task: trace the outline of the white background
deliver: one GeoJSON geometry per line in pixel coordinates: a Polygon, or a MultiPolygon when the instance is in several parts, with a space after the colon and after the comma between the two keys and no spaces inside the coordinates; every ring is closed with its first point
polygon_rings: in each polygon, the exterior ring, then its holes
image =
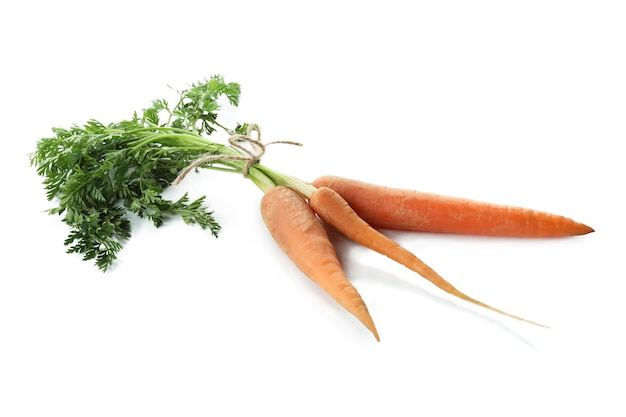
{"type": "Polygon", "coordinates": [[[2,235],[0,294],[0,416],[196,416],[483,415],[487,416],[624,415],[624,221],[624,150],[626,95],[626,13],[620,1],[370,1],[262,2],[184,1],[6,2],[0,7],[2,158],[2,235]],[[548,240],[493,239],[394,232],[388,233],[471,296],[552,327],[547,330],[504,318],[452,298],[385,258],[333,235],[346,270],[368,305],[381,335],[380,343],[296,269],[277,248],[262,223],[258,208],[262,192],[239,176],[207,171],[189,178],[171,195],[189,191],[193,197],[204,195],[224,228],[219,239],[177,221],[157,230],[147,223],[138,223],[115,268],[105,274],[64,250],[66,226],[43,211],[52,206],[26,156],[53,126],[67,127],[95,118],[105,123],[127,118],[154,99],[216,73],[242,85],[241,105],[227,117],[260,123],[265,140],[287,139],[305,143],[303,148],[273,145],[262,160],[266,165],[308,181],[329,173],[377,183],[557,212],[593,226],[597,233],[570,239],[548,240]]]}

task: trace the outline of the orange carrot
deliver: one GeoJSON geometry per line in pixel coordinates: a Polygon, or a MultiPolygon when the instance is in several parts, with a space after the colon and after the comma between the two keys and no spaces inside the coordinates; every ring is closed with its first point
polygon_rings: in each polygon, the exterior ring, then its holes
{"type": "Polygon", "coordinates": [[[545,326],[508,313],[490,306],[482,302],[470,297],[458,290],[412,253],[397,243],[373,228],[355,212],[345,200],[335,191],[326,187],[320,187],[312,195],[309,201],[310,205],[320,218],[354,241],[390,258],[422,276],[447,293],[477,305],[510,317],[544,327],[545,326]]]}
{"type": "Polygon", "coordinates": [[[409,190],[386,187],[334,176],[323,176],[313,182],[314,186],[331,188],[341,195],[358,214],[362,218],[373,227],[404,230],[510,237],[561,237],[587,234],[594,231],[591,227],[562,216],[518,207],[499,205],[471,200],[409,190]]]}
{"type": "Polygon", "coordinates": [[[361,296],[347,278],[337,257],[334,247],[329,239],[324,226],[302,196],[288,187],[278,186],[269,189],[264,195],[261,202],[261,211],[263,219],[270,233],[278,245],[302,271],[349,312],[359,319],[373,334],[378,341],[380,340],[373,321],[361,296]]]}

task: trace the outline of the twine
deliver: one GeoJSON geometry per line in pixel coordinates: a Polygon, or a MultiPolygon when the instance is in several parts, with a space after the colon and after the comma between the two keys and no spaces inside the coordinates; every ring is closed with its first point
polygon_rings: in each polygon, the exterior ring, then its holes
{"type": "Polygon", "coordinates": [[[177,185],[185,178],[188,173],[205,163],[212,161],[247,161],[242,171],[244,177],[247,178],[249,170],[253,164],[257,163],[264,154],[267,146],[273,144],[286,144],[302,146],[301,143],[290,141],[274,141],[266,143],[261,142],[261,132],[258,124],[249,124],[245,135],[239,134],[233,134],[227,139],[231,146],[238,149],[248,155],[233,155],[213,154],[203,156],[197,159],[179,173],[176,179],[173,181],[172,185],[177,185]],[[245,147],[240,143],[246,143],[250,145],[250,149],[245,147]],[[252,138],[252,132],[256,132],[256,138],[252,138]]]}

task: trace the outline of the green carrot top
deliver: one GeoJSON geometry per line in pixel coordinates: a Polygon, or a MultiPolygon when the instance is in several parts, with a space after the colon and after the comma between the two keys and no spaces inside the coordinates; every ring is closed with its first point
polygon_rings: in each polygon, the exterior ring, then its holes
{"type": "Polygon", "coordinates": [[[63,221],[71,228],[65,243],[68,253],[81,253],[84,260],[95,260],[97,267],[104,271],[112,265],[125,240],[131,237],[130,213],[148,219],[158,228],[171,217],[181,217],[186,224],[197,224],[217,237],[220,227],[213,214],[204,204],[205,196],[190,202],[187,193],[177,201],[169,201],[162,196],[163,190],[176,181],[180,174],[199,167],[244,174],[264,191],[276,185],[287,185],[307,196],[313,187],[297,179],[274,171],[258,163],[259,155],[236,143],[247,138],[256,153],[265,146],[250,136],[255,126],[241,122],[231,129],[220,124],[217,120],[221,99],[225,97],[230,105],[238,106],[241,87],[236,83],[226,83],[222,76],[214,76],[178,92],[179,99],[173,106],[164,99],[157,99],[140,113],[135,112],[131,119],[106,125],[93,119],[82,126],[52,129],[54,135],[40,140],[35,151],[30,156],[31,165],[36,166],[38,174],[43,177],[48,200],[57,200],[59,205],[47,211],[51,214],[63,215],[63,221]],[[218,129],[231,135],[230,146],[213,142],[207,138],[218,129]]]}

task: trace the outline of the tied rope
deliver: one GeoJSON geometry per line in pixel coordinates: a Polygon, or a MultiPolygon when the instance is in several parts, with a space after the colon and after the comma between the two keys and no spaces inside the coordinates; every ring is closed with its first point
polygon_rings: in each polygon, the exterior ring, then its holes
{"type": "Polygon", "coordinates": [[[265,143],[261,142],[261,132],[258,124],[249,124],[245,135],[241,134],[233,134],[228,139],[229,144],[247,155],[233,155],[213,154],[203,156],[197,159],[179,173],[178,177],[173,181],[172,185],[177,185],[185,178],[188,173],[205,163],[212,161],[247,161],[242,171],[244,177],[247,178],[249,170],[253,164],[258,163],[265,152],[267,146],[273,144],[286,144],[302,146],[301,143],[290,141],[274,141],[265,143]],[[250,145],[250,149],[242,145],[241,143],[246,143],[250,145]],[[252,137],[252,132],[256,132],[256,138],[252,137]]]}

